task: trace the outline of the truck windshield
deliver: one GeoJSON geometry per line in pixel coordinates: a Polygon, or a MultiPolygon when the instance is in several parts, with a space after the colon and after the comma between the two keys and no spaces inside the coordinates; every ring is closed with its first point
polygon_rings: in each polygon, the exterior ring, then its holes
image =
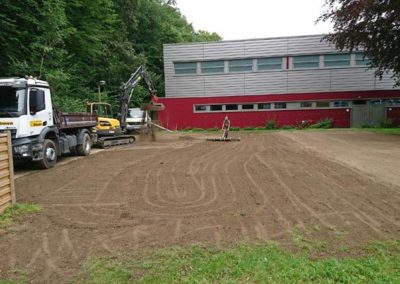
{"type": "Polygon", "coordinates": [[[130,109],[129,112],[129,117],[132,118],[142,118],[143,116],[143,111],[140,109],[130,109]]]}
{"type": "Polygon", "coordinates": [[[6,86],[2,86],[0,89],[0,117],[17,117],[26,114],[26,105],[27,95],[26,89],[17,89],[12,87],[6,86]]]}

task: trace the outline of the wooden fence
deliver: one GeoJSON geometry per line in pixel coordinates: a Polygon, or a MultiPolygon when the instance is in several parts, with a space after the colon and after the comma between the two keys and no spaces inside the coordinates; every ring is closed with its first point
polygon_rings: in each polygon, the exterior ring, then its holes
{"type": "Polygon", "coordinates": [[[4,212],[8,208],[14,204],[16,199],[15,196],[14,179],[12,150],[11,137],[10,133],[0,134],[0,213],[4,212]]]}

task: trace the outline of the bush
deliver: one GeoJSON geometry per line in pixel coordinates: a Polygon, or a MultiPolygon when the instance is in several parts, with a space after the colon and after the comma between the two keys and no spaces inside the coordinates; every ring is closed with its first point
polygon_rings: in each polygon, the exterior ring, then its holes
{"type": "Polygon", "coordinates": [[[325,119],[319,120],[318,122],[310,126],[310,128],[318,128],[327,129],[332,128],[333,124],[333,122],[332,118],[327,118],[325,119]]]}
{"type": "Polygon", "coordinates": [[[372,128],[372,126],[368,124],[365,124],[361,125],[361,128],[372,128]]]}
{"type": "Polygon", "coordinates": [[[381,123],[381,127],[384,128],[391,128],[395,127],[395,121],[392,119],[387,119],[387,120],[381,123]]]}
{"type": "Polygon", "coordinates": [[[240,129],[240,127],[230,127],[230,131],[239,131],[240,129]]]}
{"type": "Polygon", "coordinates": [[[268,120],[265,125],[265,129],[271,130],[279,128],[278,127],[276,120],[268,120]]]}
{"type": "Polygon", "coordinates": [[[286,130],[295,129],[295,127],[291,125],[284,125],[280,128],[286,130]]]}

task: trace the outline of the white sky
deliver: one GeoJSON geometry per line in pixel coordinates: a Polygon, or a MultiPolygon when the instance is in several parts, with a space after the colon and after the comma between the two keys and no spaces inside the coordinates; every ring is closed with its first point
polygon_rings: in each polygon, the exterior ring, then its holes
{"type": "Polygon", "coordinates": [[[315,24],[316,20],[324,10],[324,0],[176,0],[177,5],[181,12],[194,27],[197,30],[201,29],[211,32],[217,32],[225,40],[259,38],[300,35],[317,34],[330,32],[332,28],[330,23],[321,23],[315,24]]]}

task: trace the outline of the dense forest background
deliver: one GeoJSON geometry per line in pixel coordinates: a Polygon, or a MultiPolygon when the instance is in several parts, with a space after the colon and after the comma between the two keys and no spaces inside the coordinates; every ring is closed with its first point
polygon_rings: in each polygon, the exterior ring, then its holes
{"type": "MultiPolygon", "coordinates": [[[[86,1],[80,0],[0,0],[0,77],[32,75],[49,82],[53,92],[53,103],[66,111],[80,111],[84,109],[84,102],[88,100],[97,100],[97,90],[100,80],[106,81],[103,92],[103,100],[115,101],[115,94],[122,82],[126,81],[136,68],[144,64],[149,72],[159,96],[164,96],[163,59],[163,43],[171,43],[201,41],[213,41],[221,39],[219,35],[203,31],[195,31],[178,10],[174,0],[94,0],[86,1]]],[[[143,87],[138,87],[135,91],[133,104],[139,106],[148,98],[143,87]]]]}

